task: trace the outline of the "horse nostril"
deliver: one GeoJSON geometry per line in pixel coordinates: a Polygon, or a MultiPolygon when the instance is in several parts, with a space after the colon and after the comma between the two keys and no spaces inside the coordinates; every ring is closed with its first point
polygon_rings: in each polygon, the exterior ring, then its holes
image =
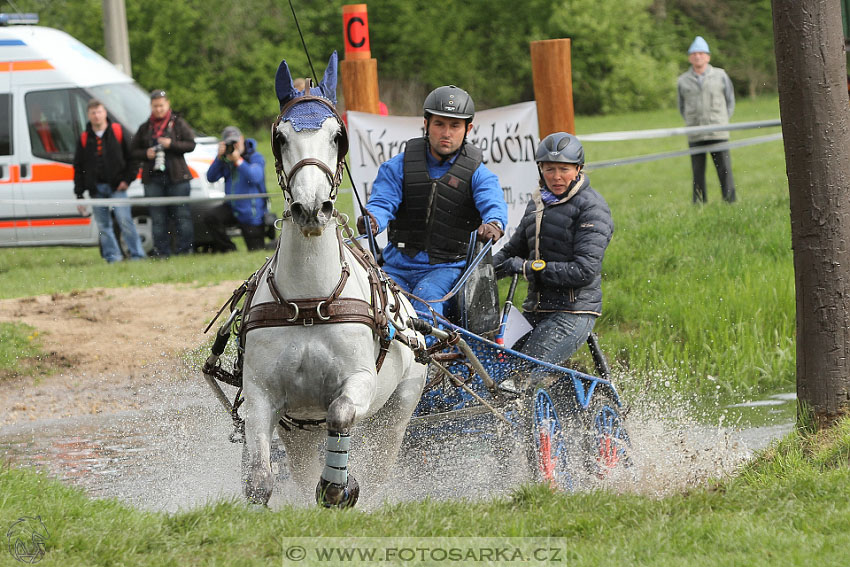
{"type": "Polygon", "coordinates": [[[303,217],[304,213],[304,209],[302,205],[297,202],[293,202],[290,206],[291,214],[292,212],[293,217],[303,217]]]}
{"type": "Polygon", "coordinates": [[[329,218],[332,214],[334,209],[334,204],[332,200],[327,200],[322,203],[321,211],[324,216],[329,218]]]}

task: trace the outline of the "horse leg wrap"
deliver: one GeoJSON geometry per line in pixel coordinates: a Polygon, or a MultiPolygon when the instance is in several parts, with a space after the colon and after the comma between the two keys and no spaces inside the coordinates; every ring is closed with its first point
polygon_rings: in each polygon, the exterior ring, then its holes
{"type": "Polygon", "coordinates": [[[330,483],[342,486],[346,486],[348,479],[348,463],[350,444],[350,436],[331,432],[329,432],[326,443],[325,466],[321,475],[322,479],[330,483]]]}
{"type": "Polygon", "coordinates": [[[350,445],[350,435],[344,434],[329,432],[326,443],[326,463],[316,490],[316,500],[321,506],[328,507],[345,508],[354,506],[359,496],[359,486],[354,477],[348,474],[348,456],[350,445]]]}

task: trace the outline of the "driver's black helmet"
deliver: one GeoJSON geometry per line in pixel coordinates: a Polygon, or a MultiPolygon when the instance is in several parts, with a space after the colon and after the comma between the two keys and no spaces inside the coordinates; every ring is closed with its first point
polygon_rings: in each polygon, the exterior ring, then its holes
{"type": "Polygon", "coordinates": [[[423,105],[424,115],[426,119],[433,115],[465,119],[468,123],[473,119],[475,111],[474,106],[474,102],[468,93],[462,89],[454,85],[448,85],[439,87],[433,90],[426,98],[423,105]]]}

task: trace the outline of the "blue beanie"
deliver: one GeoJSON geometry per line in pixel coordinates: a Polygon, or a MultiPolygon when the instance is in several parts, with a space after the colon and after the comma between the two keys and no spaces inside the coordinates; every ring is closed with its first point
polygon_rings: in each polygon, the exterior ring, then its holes
{"type": "Polygon", "coordinates": [[[695,52],[702,52],[710,54],[709,47],[705,39],[701,36],[696,36],[695,40],[693,41],[688,50],[688,55],[689,55],[695,52]]]}

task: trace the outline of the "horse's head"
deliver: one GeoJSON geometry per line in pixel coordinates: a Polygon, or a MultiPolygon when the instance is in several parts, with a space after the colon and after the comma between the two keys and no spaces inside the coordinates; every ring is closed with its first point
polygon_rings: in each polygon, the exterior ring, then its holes
{"type": "Polygon", "coordinates": [[[288,206],[286,216],[290,216],[305,236],[318,236],[332,219],[338,188],[342,178],[344,160],[348,147],[346,128],[334,107],[336,100],[336,78],[337,56],[335,51],[330,59],[320,86],[299,91],[294,87],[291,75],[285,60],[280,63],[275,80],[275,88],[280,104],[281,111],[272,128],[272,147],[278,179],[288,206]]]}

